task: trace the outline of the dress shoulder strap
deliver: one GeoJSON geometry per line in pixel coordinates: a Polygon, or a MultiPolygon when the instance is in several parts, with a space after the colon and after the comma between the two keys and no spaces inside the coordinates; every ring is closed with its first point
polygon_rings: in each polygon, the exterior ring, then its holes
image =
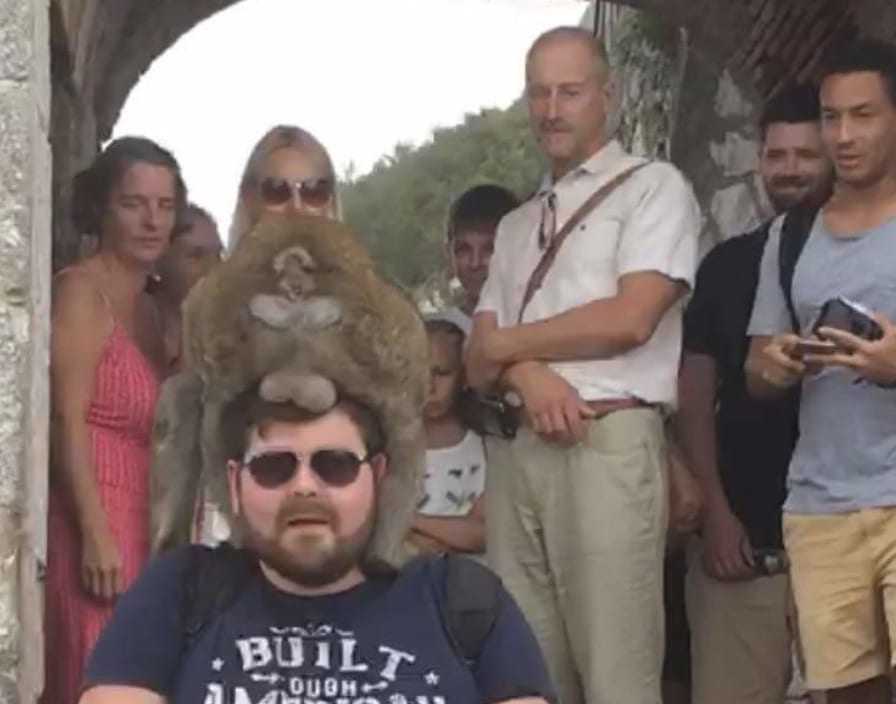
{"type": "Polygon", "coordinates": [[[110,298],[104,289],[86,272],[76,266],[67,266],[54,274],[54,280],[62,277],[66,275],[77,275],[87,280],[100,296],[103,303],[110,315],[114,314],[110,298]]]}

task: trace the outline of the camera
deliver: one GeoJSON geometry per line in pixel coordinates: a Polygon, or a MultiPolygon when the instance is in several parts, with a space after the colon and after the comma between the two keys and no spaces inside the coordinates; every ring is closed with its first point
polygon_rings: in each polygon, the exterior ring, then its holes
{"type": "Polygon", "coordinates": [[[772,576],[786,573],[789,569],[789,560],[784,550],[766,549],[754,549],[752,555],[754,567],[754,571],[757,576],[772,576]]]}
{"type": "Polygon", "coordinates": [[[837,297],[826,302],[822,307],[812,327],[812,332],[817,335],[820,328],[827,327],[842,330],[868,341],[874,341],[883,337],[883,330],[871,316],[867,308],[844,297],[837,297]]]}

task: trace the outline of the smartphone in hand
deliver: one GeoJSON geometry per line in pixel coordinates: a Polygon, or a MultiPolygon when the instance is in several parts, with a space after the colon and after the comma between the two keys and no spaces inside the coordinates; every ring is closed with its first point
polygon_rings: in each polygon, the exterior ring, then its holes
{"type": "Polygon", "coordinates": [[[869,310],[862,305],[849,300],[843,297],[838,297],[828,301],[823,305],[815,322],[812,327],[812,332],[817,335],[819,330],[824,327],[842,330],[868,341],[874,341],[880,339],[884,334],[882,329],[870,314],[869,310]]]}
{"type": "Polygon", "coordinates": [[[795,344],[791,349],[791,355],[796,359],[801,359],[809,355],[828,355],[837,352],[839,348],[835,343],[823,340],[813,339],[802,339],[795,344]]]}

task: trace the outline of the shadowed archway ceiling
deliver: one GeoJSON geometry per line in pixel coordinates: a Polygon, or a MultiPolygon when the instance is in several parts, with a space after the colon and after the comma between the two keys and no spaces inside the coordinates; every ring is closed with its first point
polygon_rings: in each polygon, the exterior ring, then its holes
{"type": "MultiPolygon", "coordinates": [[[[811,77],[821,53],[834,40],[860,34],[896,39],[896,3],[892,0],[616,0],[621,3],[660,14],[664,18],[687,28],[696,46],[717,57],[761,95],[771,94],[783,81],[811,77]]],[[[129,91],[153,60],[196,24],[238,0],[52,0],[54,80],[69,85],[94,111],[98,139],[108,137],[129,91]]]]}

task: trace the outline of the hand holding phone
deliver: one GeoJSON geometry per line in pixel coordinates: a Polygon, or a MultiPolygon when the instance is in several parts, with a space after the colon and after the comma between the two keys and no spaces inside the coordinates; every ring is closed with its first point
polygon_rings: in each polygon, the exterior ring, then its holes
{"type": "Polygon", "coordinates": [[[871,312],[863,306],[843,297],[837,297],[826,302],[822,307],[812,327],[812,333],[818,335],[821,328],[828,328],[844,331],[864,340],[871,342],[881,339],[885,332],[872,316],[871,312]]]}
{"type": "Polygon", "coordinates": [[[821,356],[833,354],[840,350],[837,344],[830,341],[814,339],[801,339],[795,342],[790,351],[794,359],[802,359],[809,355],[821,356]]]}
{"type": "Polygon", "coordinates": [[[826,341],[835,343],[840,349],[829,356],[814,356],[812,361],[843,368],[855,372],[857,376],[853,383],[859,383],[864,380],[884,388],[896,388],[896,324],[884,314],[873,312],[861,305],[840,297],[830,301],[822,307],[818,319],[813,326],[812,330],[826,341]]]}

